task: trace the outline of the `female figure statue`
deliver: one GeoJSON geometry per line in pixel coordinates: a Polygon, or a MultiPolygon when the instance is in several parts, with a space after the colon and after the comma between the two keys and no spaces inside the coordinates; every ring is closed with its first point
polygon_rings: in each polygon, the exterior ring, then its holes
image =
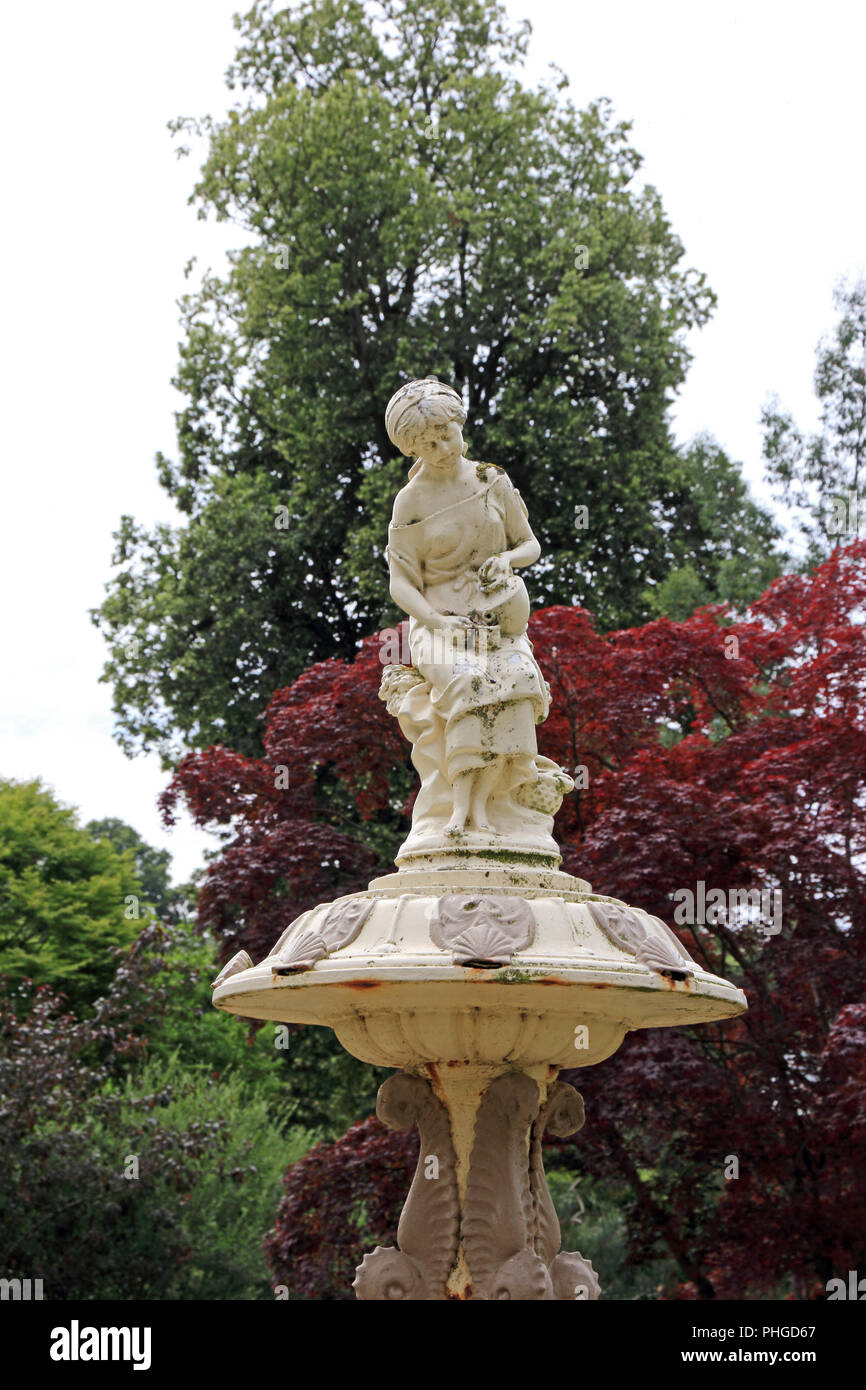
{"type": "Polygon", "coordinates": [[[552,815],[573,783],[555,764],[538,756],[535,728],[548,714],[550,695],[526,634],[529,611],[528,592],[514,569],[535,563],[541,553],[522,500],[502,468],[466,460],[461,429],[467,415],[457,393],[433,377],[407,383],[391,398],[385,415],[389,438],[404,454],[416,456],[408,481],[395,500],[387,551],[393,600],[408,616],[412,668],[387,667],[381,693],[413,744],[413,760],[423,782],[413,817],[413,833],[403,850],[427,850],[465,842],[474,851],[502,836],[536,841],[539,854],[550,856],[552,815]]]}

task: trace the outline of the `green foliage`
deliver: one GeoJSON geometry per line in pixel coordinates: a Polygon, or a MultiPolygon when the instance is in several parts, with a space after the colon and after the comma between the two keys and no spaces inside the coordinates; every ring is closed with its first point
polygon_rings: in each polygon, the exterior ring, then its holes
{"type": "Polygon", "coordinates": [[[731,461],[712,437],[702,433],[679,453],[679,474],[670,541],[676,563],[659,585],[643,593],[653,615],[666,615],[683,622],[702,604],[725,600],[742,611],[778,576],[787,557],[779,551],[780,529],[770,516],[751,497],[739,466],[731,461]]]}
{"type": "Polygon", "coordinates": [[[373,1066],[360,1062],[341,1047],[332,1031],[324,1027],[302,1025],[291,1029],[285,1058],[287,1066],[282,1078],[281,1098],[288,1118],[292,1123],[314,1134],[317,1140],[331,1141],[338,1138],[353,1124],[375,1112],[378,1088],[391,1073],[391,1069],[373,1066]]]}
{"type": "MultiPolygon", "coordinates": [[[[144,949],[126,959],[92,1018],[76,1019],[44,987],[34,996],[22,986],[0,1004],[0,1208],[5,1213],[0,1234],[0,1275],[43,1279],[47,1299],[246,1299],[270,1297],[260,1241],[271,1222],[283,1170],[305,1151],[311,1140],[299,1128],[288,1128],[261,1073],[245,1059],[218,1072],[198,1056],[166,1055],[160,1035],[167,1020],[159,1007],[162,988],[179,982],[154,968],[151,934],[159,941],[161,929],[153,925],[144,932],[144,949]],[[142,1063],[141,1019],[160,1043],[150,1060],[142,1063]]],[[[230,1039],[233,1020],[218,1019],[230,1039]]]]}
{"type": "Polygon", "coordinates": [[[291,1059],[288,1052],[275,1044],[286,1041],[283,1033],[276,1034],[275,1024],[259,1026],[213,1009],[211,982],[220,968],[216,943],[181,925],[145,936],[135,949],[134,980],[146,980],[147,1011],[141,1018],[144,1054],[156,1072],[161,1064],[169,1068],[177,1055],[189,1071],[216,1079],[230,1073],[240,1078],[250,1094],[258,1095],[275,1113],[284,1111],[292,1093],[286,1085],[286,1068],[291,1059]]]}
{"type": "MultiPolygon", "coordinates": [[[[117,974],[129,995],[130,1023],[141,1035],[141,1047],[116,1063],[117,1069],[135,1071],[142,1053],[157,1074],[160,1066],[170,1067],[179,1056],[189,1072],[216,1079],[229,1074],[239,1077],[248,1093],[263,1099],[280,1128],[309,1131],[311,1139],[332,1139],[375,1110],[377,1089],[390,1071],[365,1065],[344,1051],[330,1029],[301,1025],[257,1024],[213,1008],[211,982],[220,968],[217,942],[180,924],[145,932],[117,974]]],[[[117,980],[112,995],[97,1008],[97,1018],[116,1012],[117,980]]]]}
{"type": "Polygon", "coordinates": [[[133,1200],[126,1203],[125,1245],[138,1239],[145,1251],[149,1242],[148,1227],[158,1209],[171,1213],[174,1238],[185,1254],[176,1269],[152,1270],[159,1292],[149,1295],[167,1299],[246,1299],[271,1297],[260,1239],[272,1221],[285,1168],[300,1158],[309,1146],[309,1137],[297,1129],[284,1133],[275,1121],[267,1097],[236,1073],[225,1073],[217,1079],[187,1066],[178,1057],[149,1063],[114,1092],[119,1102],[116,1110],[103,1111],[90,1132],[103,1169],[124,1165],[127,1155],[138,1154],[140,1177],[127,1180],[133,1200]],[[164,1160],[165,1135],[174,1137],[177,1156],[173,1162],[164,1160]]]}
{"type": "MultiPolygon", "coordinates": [[[[680,1276],[674,1261],[668,1257],[649,1259],[638,1264],[629,1261],[629,1246],[627,1212],[632,1204],[631,1194],[625,1189],[616,1190],[596,1179],[576,1176],[574,1172],[551,1167],[547,1174],[549,1187],[562,1231],[562,1248],[568,1250],[580,1249],[594,1266],[605,1300],[657,1300],[667,1287],[675,1287],[680,1276]]],[[[547,1161],[551,1165],[554,1157],[548,1152],[547,1161]]]]}
{"type": "Polygon", "coordinates": [[[866,531],[866,279],[850,285],[839,283],[833,295],[839,318],[832,337],[818,346],[814,386],[820,405],[820,433],[804,436],[790,413],[782,411],[776,398],[763,409],[764,449],[768,475],[784,502],[803,511],[798,526],[806,540],[806,566],[821,562],[837,545],[844,545],[866,531]]]}
{"type": "Polygon", "coordinates": [[[160,918],[168,916],[176,901],[171,885],[169,868],[172,856],[168,850],[160,850],[146,843],[135,829],[116,817],[89,821],[84,828],[94,839],[107,841],[121,854],[130,849],[134,854],[135,871],[140,883],[144,900],[160,918]]]}
{"type": "Polygon", "coordinates": [[[28,978],[62,991],[75,1007],[81,1007],[105,989],[115,970],[115,949],[128,945],[139,931],[144,910],[131,850],[120,853],[106,840],[99,841],[78,825],[75,810],[63,806],[38,780],[22,783],[0,779],[0,974],[14,983],[28,978]]]}
{"type": "MultiPolygon", "coordinates": [[[[383,406],[406,377],[438,373],[465,395],[470,456],[504,465],[523,494],[545,554],[532,586],[538,603],[589,603],[603,628],[637,622],[655,611],[647,592],[688,564],[715,589],[717,542],[727,523],[691,501],[688,467],[672,445],[667,408],[687,369],[686,331],[705,322],[714,300],[702,276],[683,267],[683,251],[654,188],[638,186],[639,156],[604,102],[577,111],[558,83],[531,91],[516,76],[527,46],[527,28],[509,29],[503,7],[490,0],[311,0],[288,10],[257,3],[239,23],[241,42],[230,80],[242,98],[224,121],[177,122],[207,135],[208,151],[194,195],[201,215],[234,221],[252,237],[221,280],[209,274],[183,301],[184,338],[176,383],[186,402],[178,417],[178,460],[158,457],[161,484],[188,519],[182,527],[145,530],[125,516],[117,538],[117,574],[95,619],[107,639],[118,736],[126,750],[157,747],[171,763],[183,747],[223,743],[247,755],[260,752],[260,716],[272,693],[317,659],[352,654],[360,637],[394,620],[382,553],[391,501],[406,474],[384,431],[383,406]],[[588,525],[576,527],[577,507],[588,508],[588,525]]],[[[760,551],[767,524],[740,500],[736,518],[759,533],[742,544],[760,551]]]]}
{"type": "Polygon", "coordinates": [[[658,613],[667,615],[676,621],[684,621],[692,615],[696,609],[710,601],[710,596],[704,584],[692,565],[688,564],[673,570],[652,594],[651,600],[658,613]]]}

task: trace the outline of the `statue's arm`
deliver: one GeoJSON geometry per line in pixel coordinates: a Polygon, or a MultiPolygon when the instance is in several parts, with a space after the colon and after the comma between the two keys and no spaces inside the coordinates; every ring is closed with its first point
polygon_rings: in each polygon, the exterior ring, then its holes
{"type": "Polygon", "coordinates": [[[535,563],[540,556],[541,548],[537,538],[530,532],[529,536],[511,549],[502,553],[502,558],[510,564],[512,568],[524,567],[535,563]]]}
{"type": "Polygon", "coordinates": [[[432,628],[436,626],[440,619],[426,599],[423,593],[408,575],[406,563],[389,547],[388,554],[390,577],[390,595],[395,604],[408,615],[415,618],[421,623],[432,628]]]}
{"type": "Polygon", "coordinates": [[[470,621],[466,618],[440,614],[433,609],[424,595],[420,567],[414,556],[401,554],[390,542],[387,552],[390,577],[390,592],[392,599],[401,610],[421,623],[431,629],[468,626],[470,621]]]}
{"type": "Polygon", "coordinates": [[[505,495],[505,528],[509,548],[496,557],[484,567],[488,573],[506,571],[509,566],[514,569],[531,565],[537,561],[541,552],[541,547],[530,526],[526,506],[508,478],[503,474],[499,485],[503,487],[505,495]]]}

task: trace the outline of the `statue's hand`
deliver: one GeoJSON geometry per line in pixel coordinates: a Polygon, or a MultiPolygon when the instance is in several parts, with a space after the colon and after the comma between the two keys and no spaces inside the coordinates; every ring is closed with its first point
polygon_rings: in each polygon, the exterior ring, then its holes
{"type": "Polygon", "coordinates": [[[480,586],[484,589],[493,589],[500,586],[511,577],[512,571],[509,559],[503,555],[493,555],[479,568],[478,575],[480,586]]]}
{"type": "Polygon", "coordinates": [[[435,624],[430,624],[435,628],[437,627],[444,630],[468,629],[474,626],[468,617],[451,614],[437,614],[435,624]]]}

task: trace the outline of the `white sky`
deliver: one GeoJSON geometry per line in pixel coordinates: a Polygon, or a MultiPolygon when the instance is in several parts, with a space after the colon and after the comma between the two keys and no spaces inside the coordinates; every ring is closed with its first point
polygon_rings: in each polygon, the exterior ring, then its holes
{"type": "MultiPolygon", "coordinates": [[[[178,298],[188,257],[217,267],[233,233],[199,222],[187,203],[196,165],[176,158],[165,124],[174,115],[220,114],[232,98],[221,80],[236,42],[228,0],[151,0],[147,6],[46,0],[5,10],[3,101],[3,324],[0,378],[5,394],[0,576],[4,598],[0,692],[0,776],[41,777],[86,817],[118,816],[175,854],[175,877],[184,879],[199,862],[207,838],[187,823],[168,836],[160,826],[154,800],[166,781],[155,758],[127,760],[113,742],[109,687],[98,684],[105,651],[86,611],[99,603],[110,571],[111,533],[123,511],[147,525],[174,515],[156,480],[152,460],[157,448],[173,456],[178,298]]],[[[862,80],[866,6],[832,0],[817,7],[792,0],[735,0],[723,6],[666,0],[629,0],[598,5],[554,0],[507,0],[515,19],[531,12],[535,29],[528,75],[534,82],[554,60],[569,74],[576,103],[607,95],[619,117],[632,119],[646,178],[659,188],[691,264],[705,271],[720,300],[715,319],[694,340],[695,361],[675,414],[681,439],[706,428],[761,481],[759,406],[773,390],[807,427],[816,419],[811,386],[816,341],[832,324],[831,290],[838,276],[866,274],[862,80]]]]}

